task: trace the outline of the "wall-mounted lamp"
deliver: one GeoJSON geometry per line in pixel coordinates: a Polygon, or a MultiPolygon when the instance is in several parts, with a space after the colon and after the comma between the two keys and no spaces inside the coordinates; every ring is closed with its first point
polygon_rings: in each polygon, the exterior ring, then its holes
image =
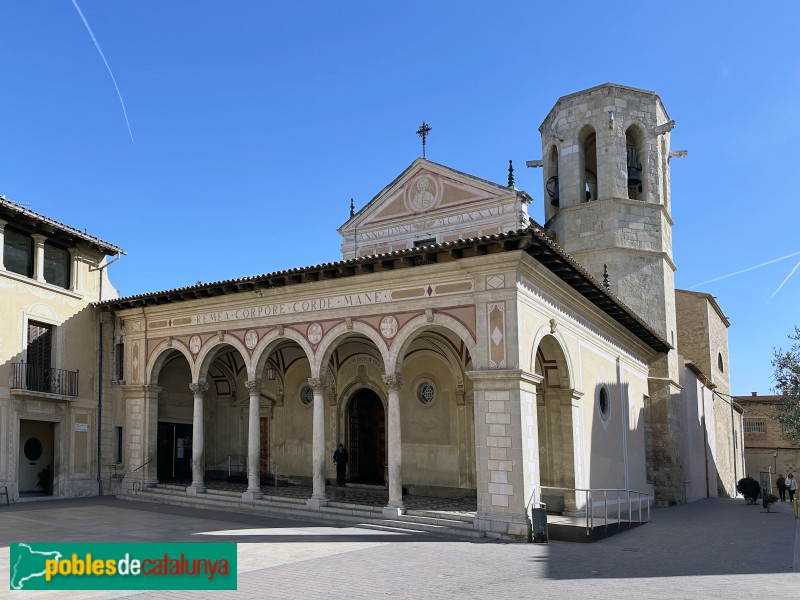
{"type": "Polygon", "coordinates": [[[267,370],[267,378],[270,380],[275,380],[276,378],[276,371],[273,367],[268,367],[267,370]]]}

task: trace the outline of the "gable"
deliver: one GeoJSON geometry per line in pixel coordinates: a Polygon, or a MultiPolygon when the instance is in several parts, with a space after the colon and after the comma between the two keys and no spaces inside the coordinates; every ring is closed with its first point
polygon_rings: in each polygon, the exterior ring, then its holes
{"type": "Polygon", "coordinates": [[[342,251],[344,259],[414,247],[414,242],[429,241],[440,243],[523,228],[528,225],[527,208],[530,199],[526,194],[462,173],[423,159],[419,159],[338,230],[343,238],[342,251]]]}

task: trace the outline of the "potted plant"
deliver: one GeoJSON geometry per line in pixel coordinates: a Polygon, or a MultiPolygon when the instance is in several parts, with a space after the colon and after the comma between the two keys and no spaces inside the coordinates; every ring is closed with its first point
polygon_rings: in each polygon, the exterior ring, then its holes
{"type": "Polygon", "coordinates": [[[746,477],[739,480],[736,487],[737,491],[743,496],[747,504],[756,504],[760,490],[760,484],[754,479],[750,477],[746,477]]]}
{"type": "Polygon", "coordinates": [[[778,497],[771,493],[765,492],[762,496],[762,506],[767,509],[767,512],[771,512],[771,505],[778,500],[778,497]]]}

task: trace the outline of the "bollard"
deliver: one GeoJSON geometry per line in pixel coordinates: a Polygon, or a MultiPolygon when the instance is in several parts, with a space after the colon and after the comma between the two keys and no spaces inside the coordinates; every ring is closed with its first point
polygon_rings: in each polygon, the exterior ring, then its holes
{"type": "Polygon", "coordinates": [[[798,518],[798,500],[797,493],[795,493],[793,497],[794,516],[797,521],[798,518]]]}
{"type": "Polygon", "coordinates": [[[531,507],[532,542],[536,543],[548,543],[549,539],[548,530],[546,508],[543,506],[540,508],[531,507]]]}

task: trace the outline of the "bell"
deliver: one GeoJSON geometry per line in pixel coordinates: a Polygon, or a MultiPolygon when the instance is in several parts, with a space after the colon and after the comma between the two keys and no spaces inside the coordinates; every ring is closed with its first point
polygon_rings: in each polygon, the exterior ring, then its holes
{"type": "Polygon", "coordinates": [[[628,166],[628,183],[627,181],[629,187],[635,187],[641,185],[642,182],[640,173],[642,169],[632,166],[628,166]]]}
{"type": "Polygon", "coordinates": [[[546,183],[546,190],[551,199],[551,205],[559,208],[559,193],[558,176],[554,175],[549,178],[546,183]]]}

